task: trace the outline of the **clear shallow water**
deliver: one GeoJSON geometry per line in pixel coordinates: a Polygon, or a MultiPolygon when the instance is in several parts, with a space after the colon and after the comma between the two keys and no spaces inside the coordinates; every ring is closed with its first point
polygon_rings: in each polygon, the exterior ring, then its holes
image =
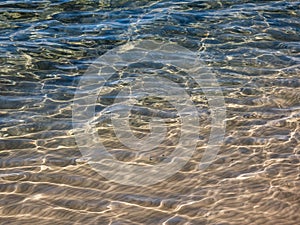
{"type": "MultiPolygon", "coordinates": [[[[300,1],[294,1],[138,1],[113,1],[102,4],[96,1],[1,1],[0,6],[0,61],[0,191],[0,224],[9,224],[157,224],[296,224],[300,223],[299,170],[299,133],[300,93],[299,65],[300,41],[300,1]],[[79,79],[94,60],[111,49],[124,44],[131,39],[162,39],[174,42],[194,52],[198,52],[199,56],[215,73],[224,95],[226,106],[226,135],[218,156],[205,171],[199,171],[197,167],[208,139],[210,127],[209,109],[202,91],[192,85],[186,85],[196,106],[204,110],[200,118],[199,143],[194,155],[184,168],[165,181],[146,187],[132,187],[114,183],[101,176],[86,163],[76,145],[72,124],[72,102],[79,79]]],[[[108,123],[99,125],[99,132],[104,138],[104,143],[118,160],[155,164],[170,153],[177,142],[177,135],[171,132],[167,141],[149,157],[141,157],[123,148],[114,136],[108,123]]],[[[125,80],[120,83],[113,83],[99,102],[99,112],[110,103],[125,80]]],[[[132,115],[132,128],[137,136],[146,134],[148,114],[141,118],[132,115]]],[[[158,110],[173,109],[164,102],[157,99],[149,99],[145,104],[158,110]]],[[[171,72],[170,76],[180,84],[186,82],[184,74],[171,72]]],[[[169,124],[176,130],[179,122],[170,118],[169,124]]]]}

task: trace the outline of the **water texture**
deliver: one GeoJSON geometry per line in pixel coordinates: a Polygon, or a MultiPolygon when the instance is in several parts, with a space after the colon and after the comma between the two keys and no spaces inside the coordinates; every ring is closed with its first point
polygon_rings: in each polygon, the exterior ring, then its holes
{"type": "Polygon", "coordinates": [[[9,0],[0,2],[0,210],[0,224],[219,224],[277,224],[292,225],[300,223],[300,72],[300,1],[258,1],[244,0],[222,1],[184,1],[50,0],[9,0]],[[167,179],[154,185],[139,187],[119,184],[103,177],[88,164],[89,159],[82,155],[75,141],[72,117],[72,104],[78,83],[91,64],[101,55],[132,40],[162,40],[174,43],[196,53],[209,69],[213,71],[222,90],[226,107],[226,133],[218,155],[206,169],[201,171],[198,166],[209,139],[212,118],[207,99],[199,86],[183,72],[162,60],[160,64],[138,64],[116,73],[101,92],[95,108],[96,116],[91,123],[95,126],[103,144],[116,159],[123,162],[154,166],[163,160],[172,160],[171,155],[178,143],[181,123],[172,105],[160,98],[151,97],[142,99],[131,111],[130,120],[131,129],[136,137],[142,138],[149,134],[149,121],[152,116],[163,117],[166,122],[167,138],[154,151],[132,151],[119,142],[112,127],[113,118],[96,115],[126,110],[126,106],[106,108],[114,102],[119,91],[146,73],[150,76],[161,75],[184,88],[197,108],[200,124],[191,128],[190,132],[199,132],[199,139],[193,156],[182,169],[167,179]]]}

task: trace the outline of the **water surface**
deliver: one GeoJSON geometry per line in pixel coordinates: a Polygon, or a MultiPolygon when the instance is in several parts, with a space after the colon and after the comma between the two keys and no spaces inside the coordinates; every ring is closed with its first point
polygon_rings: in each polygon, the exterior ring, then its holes
{"type": "MultiPolygon", "coordinates": [[[[221,224],[300,224],[300,161],[300,137],[299,133],[300,99],[300,1],[256,1],[246,0],[224,1],[137,1],[55,0],[15,1],[0,1],[0,196],[0,224],[221,224]],[[199,142],[193,156],[181,170],[166,180],[148,187],[135,187],[117,184],[99,175],[83,158],[75,141],[72,123],[72,104],[75,91],[79,80],[92,62],[105,53],[132,40],[167,40],[198,53],[200,57],[215,74],[222,89],[226,105],[226,134],[218,156],[206,170],[198,171],[198,165],[209,138],[211,120],[207,100],[199,87],[188,81],[187,75],[164,65],[153,72],[153,76],[160,72],[185,87],[200,112],[200,125],[194,128],[199,134],[199,142]]],[[[118,160],[153,165],[168,157],[178,142],[180,121],[167,115],[169,135],[159,148],[148,154],[139,154],[125,148],[114,135],[109,120],[98,121],[99,132],[105,145],[118,160]]],[[[130,79],[125,75],[117,83],[112,80],[96,107],[98,113],[112,103],[117,93],[130,79]]],[[[142,137],[149,132],[148,122],[151,114],[132,113],[131,124],[136,137],[142,137]]],[[[161,99],[149,98],[140,104],[152,109],[173,112],[174,108],[161,99]]]]}

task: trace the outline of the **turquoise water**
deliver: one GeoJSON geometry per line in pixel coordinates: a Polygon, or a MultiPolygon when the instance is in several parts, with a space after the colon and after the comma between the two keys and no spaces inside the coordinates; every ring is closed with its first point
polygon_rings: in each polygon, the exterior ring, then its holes
{"type": "MultiPolygon", "coordinates": [[[[0,224],[197,224],[298,224],[300,220],[299,124],[300,106],[300,1],[248,1],[244,0],[224,1],[165,1],[39,0],[29,1],[0,1],[0,216],[0,224]],[[217,156],[205,170],[201,171],[198,167],[205,149],[208,145],[213,116],[204,92],[187,73],[171,65],[168,59],[162,58],[159,64],[136,64],[114,71],[117,75],[109,80],[99,96],[95,110],[99,114],[112,104],[121,89],[130,86],[134,80],[147,75],[148,77],[163,76],[186,90],[198,111],[199,123],[189,130],[199,135],[195,152],[184,167],[165,180],[149,186],[131,186],[112,181],[99,173],[88,164],[89,158],[83,157],[76,140],[72,117],[72,106],[78,85],[91,64],[100,57],[131,42],[145,40],[171,42],[197,55],[201,61],[215,76],[223,96],[226,108],[226,131],[217,156]]],[[[137,138],[144,138],[149,132],[149,120],[154,115],[166,118],[167,137],[154,151],[147,151],[141,146],[141,152],[134,151],[121,144],[112,127],[113,120],[104,118],[96,121],[96,130],[106,148],[119,161],[154,167],[164,160],[172,161],[172,153],[179,142],[181,121],[177,119],[174,105],[170,105],[162,98],[149,97],[140,100],[131,112],[130,123],[132,131],[137,138]]],[[[108,109],[112,111],[125,111],[126,107],[108,109]]]]}

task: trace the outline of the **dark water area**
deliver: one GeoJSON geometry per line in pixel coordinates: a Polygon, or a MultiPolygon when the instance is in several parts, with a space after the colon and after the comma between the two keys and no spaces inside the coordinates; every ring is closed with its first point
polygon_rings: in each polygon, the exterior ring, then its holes
{"type": "MultiPolygon", "coordinates": [[[[0,224],[216,224],[280,224],[289,225],[300,224],[300,39],[300,1],[262,1],[240,0],[224,1],[188,0],[184,1],[80,0],[5,0],[0,2],[0,224]],[[110,79],[100,95],[95,110],[100,113],[110,106],[122,88],[130,85],[148,71],[148,77],[162,75],[184,88],[199,111],[200,123],[191,128],[190,132],[196,132],[199,137],[194,154],[181,169],[164,180],[149,186],[132,186],[112,181],[99,173],[89,164],[90,158],[83,156],[76,141],[72,108],[80,80],[95,60],[119,47],[120,51],[130,42],[145,40],[171,42],[194,53],[215,76],[223,96],[226,109],[226,131],[218,153],[205,170],[199,170],[198,165],[208,144],[213,119],[206,96],[200,88],[188,78],[188,74],[170,65],[169,61],[163,57],[154,65],[137,63],[121,71],[115,70],[119,77],[110,79]]],[[[171,153],[179,142],[181,122],[174,113],[174,108],[159,98],[150,98],[138,103],[131,111],[130,122],[135,137],[144,138],[149,132],[149,118],[154,115],[166,119],[167,138],[153,152],[140,154],[123,145],[114,134],[112,127],[113,119],[95,120],[97,132],[102,138],[102,143],[118,161],[156,167],[164,159],[172,161],[171,153]]],[[[125,106],[106,109],[112,111],[127,111],[125,106]]]]}

